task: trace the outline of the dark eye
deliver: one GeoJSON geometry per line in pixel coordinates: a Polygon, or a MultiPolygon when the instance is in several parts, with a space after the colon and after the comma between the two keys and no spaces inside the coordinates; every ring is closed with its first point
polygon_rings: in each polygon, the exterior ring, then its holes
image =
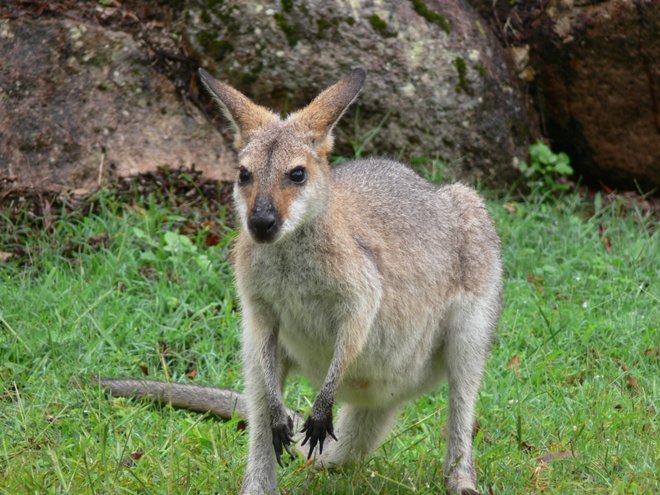
{"type": "Polygon", "coordinates": [[[305,168],[301,166],[299,166],[292,169],[289,173],[289,177],[292,182],[299,183],[303,183],[305,180],[307,175],[306,172],[305,168]]]}
{"type": "Polygon", "coordinates": [[[239,178],[238,180],[239,184],[246,184],[251,179],[252,175],[246,168],[242,167],[240,167],[239,172],[239,178]]]}

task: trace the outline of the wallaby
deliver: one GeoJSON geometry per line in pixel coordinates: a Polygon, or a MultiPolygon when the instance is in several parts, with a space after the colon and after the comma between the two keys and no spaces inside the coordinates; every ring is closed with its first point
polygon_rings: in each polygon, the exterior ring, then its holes
{"type": "Polygon", "coordinates": [[[228,391],[136,381],[101,380],[101,384],[117,395],[150,395],[178,406],[216,412],[225,417],[235,411],[248,416],[249,454],[242,492],[246,494],[277,494],[276,463],[298,436],[311,457],[318,445],[316,460],[323,466],[339,466],[361,459],[379,445],[403,404],[436,387],[444,376],[449,382],[449,414],[444,469],[450,494],[476,494],[476,479],[472,453],[472,429],[476,396],[500,311],[502,272],[498,237],[483,202],[474,190],[460,184],[437,186],[428,183],[404,165],[385,159],[357,160],[331,168],[328,162],[334,125],[357,96],[365,80],[365,71],[358,69],[325,90],[304,109],[282,118],[200,69],[201,79],[233,125],[239,166],[233,194],[240,228],[234,251],[235,278],[242,309],[242,343],[245,396],[228,391]],[[320,389],[301,431],[296,429],[303,422],[283,405],[282,390],[288,373],[298,371],[320,389]],[[332,418],[334,401],[342,403],[335,429],[332,418]]]}

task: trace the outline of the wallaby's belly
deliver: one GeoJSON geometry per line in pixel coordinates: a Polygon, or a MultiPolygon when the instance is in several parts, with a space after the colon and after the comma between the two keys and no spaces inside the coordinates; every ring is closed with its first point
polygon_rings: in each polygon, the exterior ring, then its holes
{"type": "MultiPolygon", "coordinates": [[[[370,339],[354,363],[349,367],[337,392],[338,401],[366,407],[386,406],[400,403],[433,388],[442,376],[444,367],[441,356],[441,350],[436,341],[438,337],[437,322],[419,321],[409,322],[411,328],[387,328],[386,318],[378,318],[370,332],[370,339]],[[417,346],[411,345],[411,333],[416,335],[417,346]]],[[[280,329],[279,341],[299,372],[310,380],[314,387],[320,388],[324,381],[334,352],[337,333],[336,316],[339,309],[323,298],[308,298],[304,309],[284,303],[279,306],[280,329]]]]}

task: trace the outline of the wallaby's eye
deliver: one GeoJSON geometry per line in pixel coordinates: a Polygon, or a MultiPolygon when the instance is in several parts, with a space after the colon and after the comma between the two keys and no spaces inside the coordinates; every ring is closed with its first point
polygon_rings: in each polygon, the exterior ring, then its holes
{"type": "Polygon", "coordinates": [[[298,166],[293,169],[289,172],[289,176],[290,180],[296,183],[302,183],[306,180],[307,174],[305,168],[301,166],[298,166]]]}
{"type": "Polygon", "coordinates": [[[239,172],[239,181],[238,179],[239,184],[245,184],[251,180],[252,174],[246,168],[242,167],[240,167],[239,172]]]}

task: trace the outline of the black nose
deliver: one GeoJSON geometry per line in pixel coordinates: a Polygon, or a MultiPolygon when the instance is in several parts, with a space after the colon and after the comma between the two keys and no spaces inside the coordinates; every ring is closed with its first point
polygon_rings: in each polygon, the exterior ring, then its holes
{"type": "Polygon", "coordinates": [[[252,216],[249,221],[248,226],[253,236],[257,241],[264,242],[268,242],[273,240],[278,230],[278,225],[277,218],[273,212],[265,212],[260,214],[252,216]]]}

